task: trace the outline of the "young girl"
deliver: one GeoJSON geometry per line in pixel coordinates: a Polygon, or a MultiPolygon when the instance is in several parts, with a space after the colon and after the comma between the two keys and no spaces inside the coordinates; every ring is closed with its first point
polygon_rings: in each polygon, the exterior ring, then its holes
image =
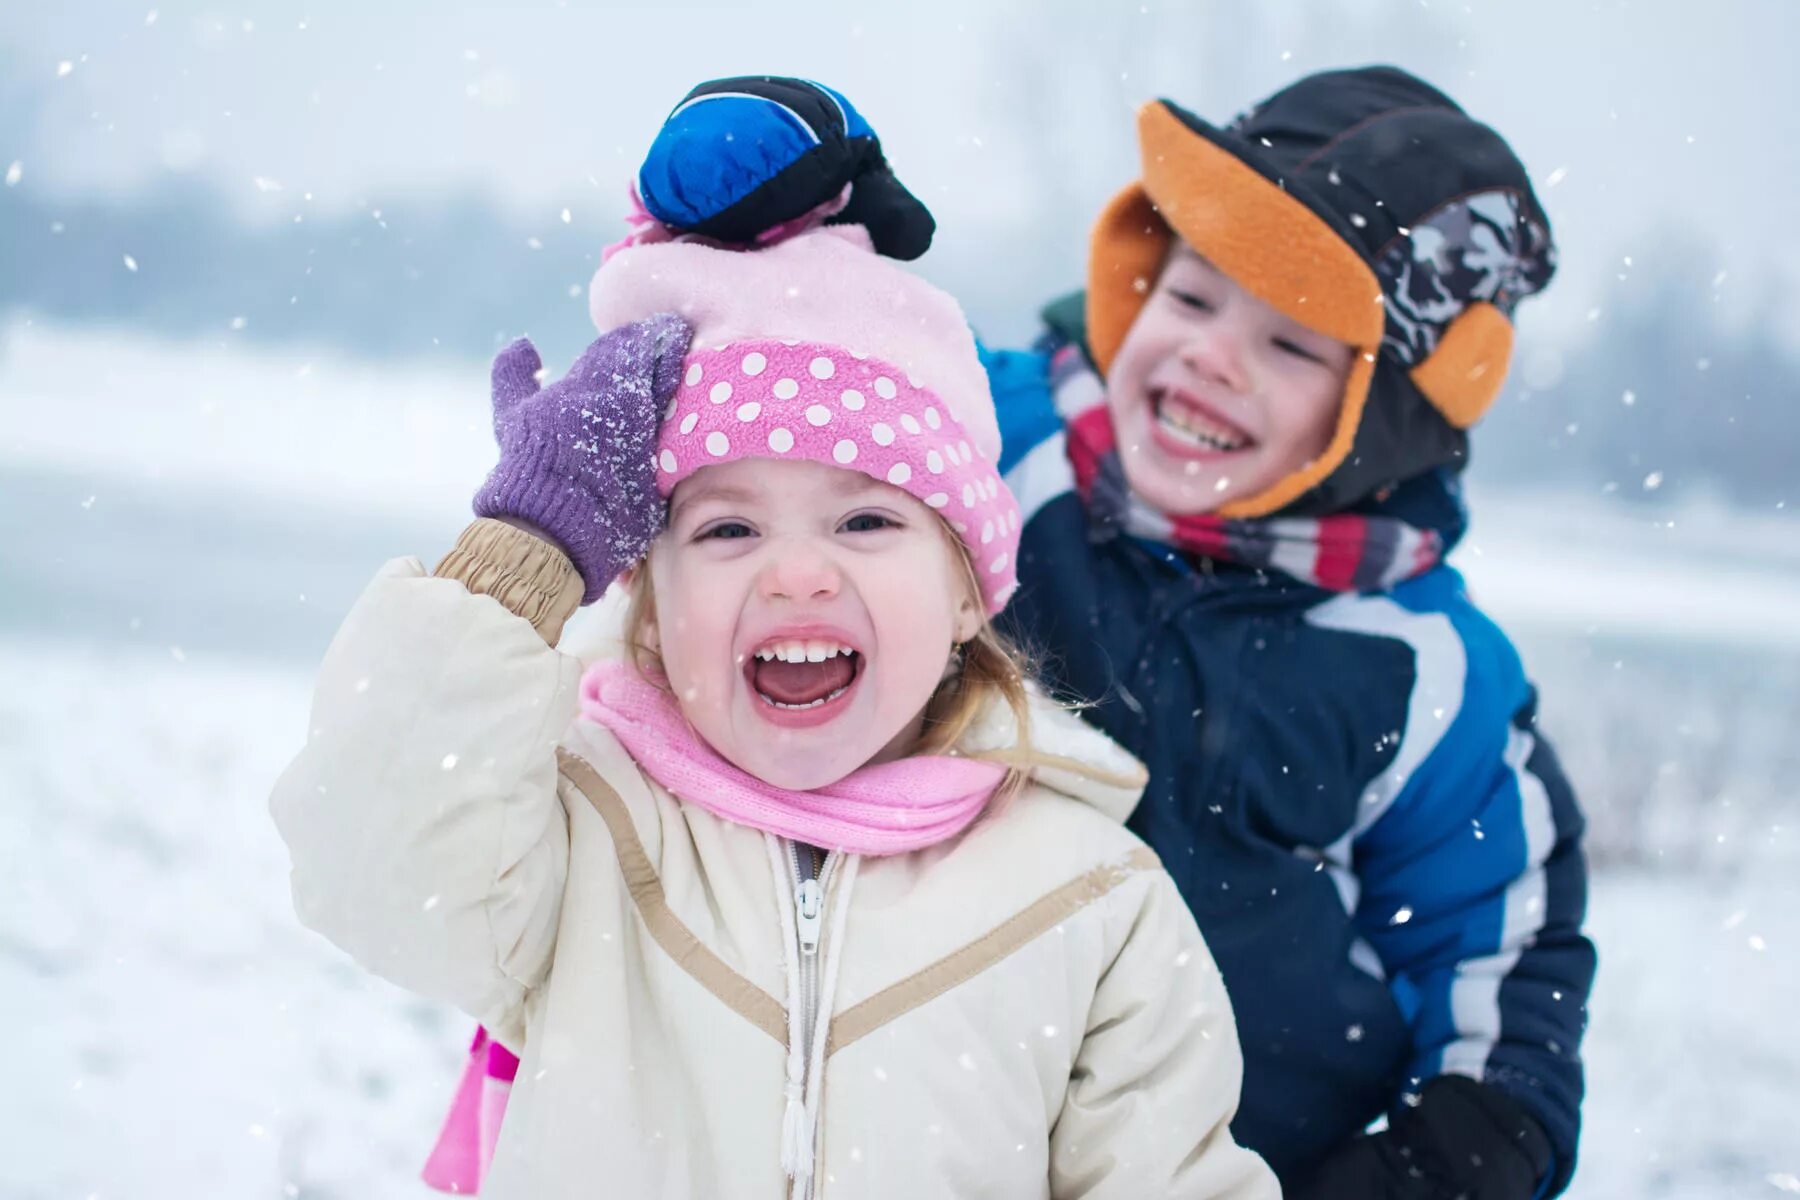
{"type": "Polygon", "coordinates": [[[874,252],[861,226],[814,228],[752,252],[681,242],[625,249],[601,268],[592,299],[605,334],[562,380],[539,390],[537,354],[522,340],[495,359],[492,385],[502,460],[477,498],[478,519],[433,573],[410,557],[386,565],[347,618],[321,669],[309,743],[278,783],[271,806],[290,849],[299,916],[385,978],[466,1009],[522,1058],[485,1194],[505,1196],[1277,1196],[1272,1175],[1228,1133],[1241,1079],[1232,1016],[1219,976],[1169,876],[1122,824],[1143,777],[1122,751],[1029,691],[989,621],[1013,587],[1020,514],[997,473],[998,434],[984,376],[961,314],[947,297],[874,252]],[[553,648],[564,619],[624,571],[631,591],[630,660],[582,665],[553,648]]]}

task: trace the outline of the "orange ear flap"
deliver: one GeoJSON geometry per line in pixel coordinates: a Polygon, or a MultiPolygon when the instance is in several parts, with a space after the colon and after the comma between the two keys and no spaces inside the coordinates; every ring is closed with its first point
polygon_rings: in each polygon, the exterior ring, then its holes
{"type": "Polygon", "coordinates": [[[1513,341],[1513,324],[1493,304],[1478,302],[1471,305],[1447,327],[1434,352],[1409,373],[1414,384],[1454,427],[1465,430],[1475,424],[1497,398],[1506,377],[1513,341]]]}
{"type": "Polygon", "coordinates": [[[1173,235],[1140,185],[1133,183],[1114,196],[1095,223],[1090,240],[1086,310],[1086,334],[1089,352],[1103,377],[1155,284],[1173,235]]]}

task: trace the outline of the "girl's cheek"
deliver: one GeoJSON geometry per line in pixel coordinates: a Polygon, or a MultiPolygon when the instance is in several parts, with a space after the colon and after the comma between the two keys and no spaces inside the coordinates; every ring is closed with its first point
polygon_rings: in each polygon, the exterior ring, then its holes
{"type": "Polygon", "coordinates": [[[728,678],[725,672],[728,666],[724,661],[728,653],[728,644],[709,649],[690,640],[670,650],[665,650],[664,659],[671,688],[683,707],[689,711],[717,709],[728,700],[728,678]]]}

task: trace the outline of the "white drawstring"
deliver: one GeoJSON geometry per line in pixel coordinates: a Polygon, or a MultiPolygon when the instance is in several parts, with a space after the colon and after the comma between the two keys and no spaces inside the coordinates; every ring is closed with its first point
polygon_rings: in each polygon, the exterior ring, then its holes
{"type": "Polygon", "coordinates": [[[786,1101],[783,1120],[782,1145],[782,1165],[785,1173],[799,1185],[810,1176],[812,1167],[810,1150],[812,1127],[802,1085],[790,1079],[784,1086],[786,1101]]]}

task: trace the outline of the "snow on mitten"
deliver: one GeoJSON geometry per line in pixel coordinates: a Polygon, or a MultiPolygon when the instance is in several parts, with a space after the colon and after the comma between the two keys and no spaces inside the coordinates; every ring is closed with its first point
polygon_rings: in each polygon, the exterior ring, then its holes
{"type": "Polygon", "coordinates": [[[644,554],[664,522],[664,503],[657,493],[654,459],[660,417],[680,383],[682,362],[693,330],[681,317],[664,313],[610,331],[593,342],[561,380],[539,389],[540,358],[529,339],[519,338],[501,351],[491,366],[494,426],[500,449],[499,462],[473,500],[476,516],[518,518],[543,530],[567,553],[585,583],[583,604],[597,600],[611,582],[644,554]]]}

